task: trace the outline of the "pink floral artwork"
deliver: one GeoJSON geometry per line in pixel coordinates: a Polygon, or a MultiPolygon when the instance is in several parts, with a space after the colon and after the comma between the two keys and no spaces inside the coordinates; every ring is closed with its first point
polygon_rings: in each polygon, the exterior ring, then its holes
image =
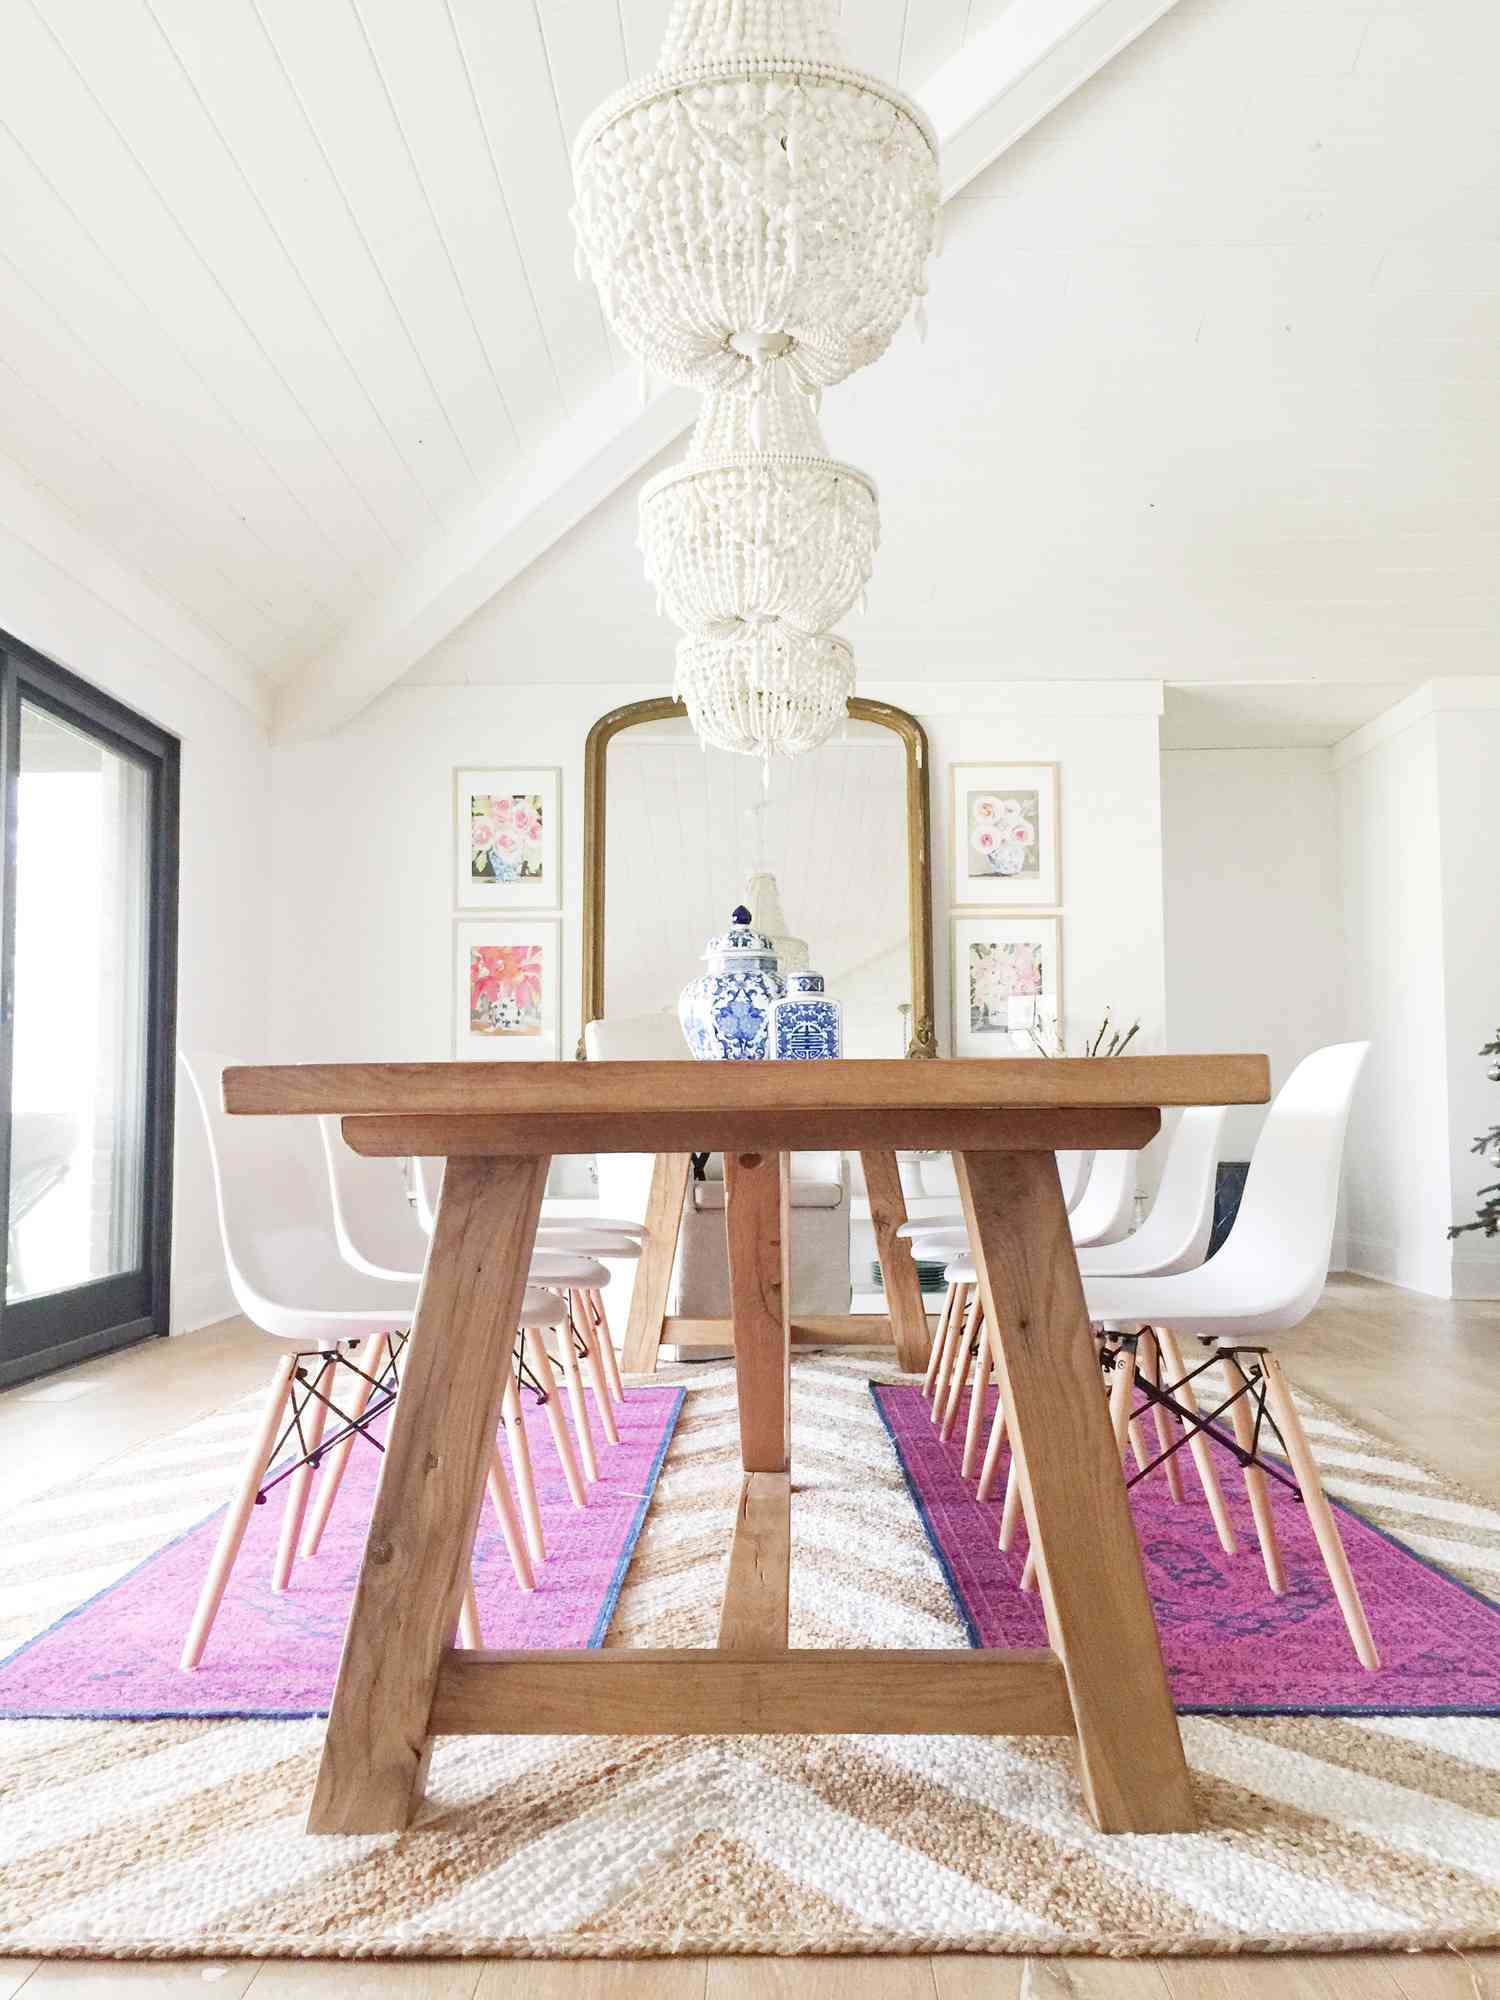
{"type": "Polygon", "coordinates": [[[1043,947],[1040,942],[971,942],[969,949],[969,1022],[971,1033],[1009,1033],[1011,1000],[1021,998],[1039,1000],[1044,992],[1043,947]]]}
{"type": "Polygon", "coordinates": [[[470,793],[470,875],[475,882],[541,882],[544,872],[543,847],[543,800],[535,793],[505,795],[470,793]]]}
{"type": "Polygon", "coordinates": [[[477,1036],[542,1036],[543,948],[535,945],[514,946],[472,945],[469,951],[469,1028],[477,1036]]]}
{"type": "Polygon", "coordinates": [[[981,791],[966,794],[967,872],[970,879],[999,877],[1015,879],[1037,879],[1040,869],[1040,801],[1035,789],[1001,793],[981,791]]]}

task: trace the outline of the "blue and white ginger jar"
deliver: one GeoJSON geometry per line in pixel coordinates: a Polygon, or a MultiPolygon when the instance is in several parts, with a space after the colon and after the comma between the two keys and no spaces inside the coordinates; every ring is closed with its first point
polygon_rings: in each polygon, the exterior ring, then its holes
{"type": "Polygon", "coordinates": [[[771,1008],[785,991],[771,937],[752,928],[750,912],[742,905],[734,910],[727,932],[710,940],[705,956],[708,969],[684,987],[679,1002],[679,1018],[694,1058],[704,1060],[764,1060],[769,1056],[771,1008]]]}
{"type": "Polygon", "coordinates": [[[771,1054],[774,1059],[807,1061],[839,1059],[842,1053],[841,1003],[825,995],[823,975],[807,970],[789,976],[786,995],[773,1004],[771,1024],[771,1054]]]}

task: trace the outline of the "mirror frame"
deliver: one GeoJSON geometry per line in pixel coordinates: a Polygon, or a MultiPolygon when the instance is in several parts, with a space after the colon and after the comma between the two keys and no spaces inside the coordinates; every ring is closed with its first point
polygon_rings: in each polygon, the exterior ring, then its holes
{"type": "MultiPolygon", "coordinates": [[[[910,972],[912,1015],[907,1057],[932,1058],[937,1055],[933,989],[933,946],[930,841],[929,753],[926,733],[917,718],[899,707],[856,695],[848,701],[849,718],[886,728],[900,738],[905,755],[910,972]]],[[[604,1018],[607,791],[607,755],[611,740],[628,729],[688,715],[685,704],[669,695],[632,702],[606,712],[591,727],[586,742],[584,764],[581,1024],[604,1018]]],[[[581,1032],[576,1057],[585,1058],[581,1032]]]]}

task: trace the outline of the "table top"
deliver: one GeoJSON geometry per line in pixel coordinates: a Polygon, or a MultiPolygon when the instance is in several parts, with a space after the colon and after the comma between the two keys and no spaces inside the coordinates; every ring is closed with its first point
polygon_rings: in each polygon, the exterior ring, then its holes
{"type": "Polygon", "coordinates": [[[554,1063],[466,1062],[265,1065],[226,1068],[223,1079],[224,1108],[235,1113],[448,1116],[526,1115],[533,1118],[722,1110],[994,1111],[1104,1106],[1145,1108],[1266,1103],[1270,1096],[1268,1058],[1259,1054],[1163,1055],[1087,1059],[843,1060],[823,1062],[712,1062],[678,1061],[554,1063]]]}
{"type": "Polygon", "coordinates": [[[1163,1105],[1263,1103],[1269,1098],[1268,1065],[1260,1054],[1080,1059],[782,1062],[421,1063],[230,1067],[223,1073],[224,1104],[231,1113],[339,1115],[346,1142],[366,1155],[482,1155],[630,1151],[677,1152],[736,1148],[825,1149],[1051,1150],[1142,1147],[1156,1134],[1163,1105]]]}

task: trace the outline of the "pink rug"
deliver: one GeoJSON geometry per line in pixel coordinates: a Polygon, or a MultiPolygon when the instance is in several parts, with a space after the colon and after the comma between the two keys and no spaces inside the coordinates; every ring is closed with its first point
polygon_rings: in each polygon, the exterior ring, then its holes
{"type": "MultiPolygon", "coordinates": [[[[278,1596],[269,1584],[287,1486],[284,1481],[253,1514],[202,1664],[190,1675],[178,1670],[177,1659],[219,1527],[221,1509],[0,1662],[0,1717],[159,1718],[190,1716],[292,1718],[326,1713],[372,1504],[381,1454],[357,1440],[318,1555],[294,1568],[291,1589],[278,1596]]],[[[600,1476],[580,1511],[568,1499],[543,1410],[523,1396],[547,1554],[533,1594],[520,1593],[487,1500],[476,1544],[475,1579],[484,1642],[498,1649],[588,1648],[601,1646],[684,1398],[680,1387],[631,1387],[617,1416],[621,1443],[606,1445],[590,1398],[600,1476]]]]}
{"type": "MultiPolygon", "coordinates": [[[[1181,1712],[1213,1714],[1500,1714],[1500,1608],[1336,1501],[1340,1528],[1382,1663],[1377,1673],[1359,1667],[1303,1508],[1290,1491],[1271,1481],[1272,1503],[1288,1580],[1279,1598],[1268,1590],[1239,1466],[1228,1450],[1211,1446],[1240,1548],[1232,1558],[1221,1550],[1189,1455],[1181,1452],[1185,1501],[1174,1505],[1160,1470],[1132,1487],[1130,1498],[1176,1706],[1181,1712]]],[[[1027,1546],[1023,1527],[1009,1556],[997,1550],[999,1521],[1010,1454],[1005,1449],[995,1502],[980,1504],[960,1473],[967,1393],[952,1440],[942,1444],[918,1386],[871,1384],[872,1394],[897,1451],[908,1486],[974,1646],[1029,1647],[1048,1643],[1038,1596],[1019,1589],[1027,1546]]]]}

